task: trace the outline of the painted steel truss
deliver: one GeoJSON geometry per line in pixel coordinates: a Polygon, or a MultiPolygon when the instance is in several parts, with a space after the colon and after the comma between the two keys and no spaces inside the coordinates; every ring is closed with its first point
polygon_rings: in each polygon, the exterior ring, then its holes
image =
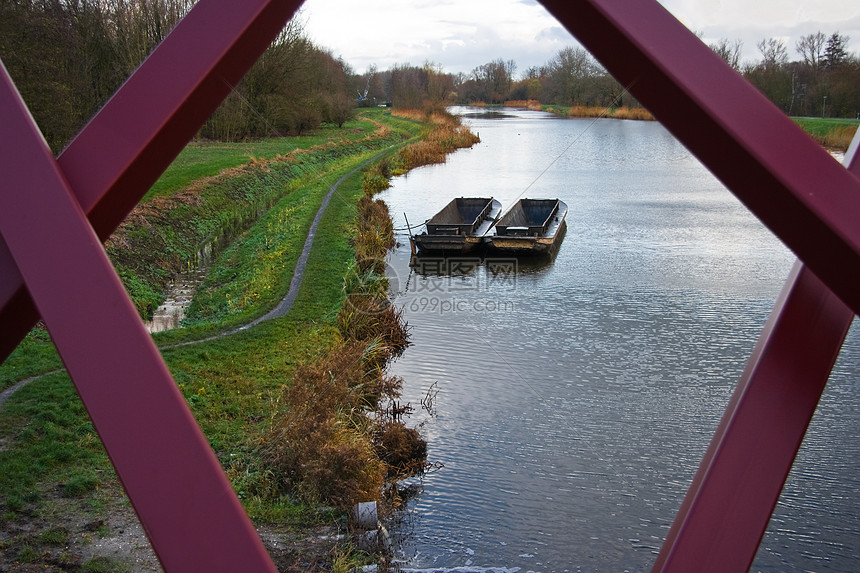
{"type": "MultiPolygon", "coordinates": [[[[164,569],[171,571],[274,571],[273,565],[123,289],[101,246],[299,7],[299,0],[201,0],[58,158],[54,159],[4,68],[0,67],[0,239],[0,357],[5,358],[40,316],[44,320],[164,569]]],[[[544,5],[801,260],[791,275],[731,400],[653,569],[661,571],[743,571],[748,570],[853,317],[860,309],[860,163],[856,156],[845,170],[654,0],[542,0],[544,5]]]]}

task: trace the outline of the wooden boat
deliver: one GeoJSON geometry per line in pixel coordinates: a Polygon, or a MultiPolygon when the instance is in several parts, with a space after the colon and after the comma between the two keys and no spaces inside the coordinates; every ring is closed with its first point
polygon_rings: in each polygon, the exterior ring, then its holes
{"type": "Polygon", "coordinates": [[[522,254],[553,254],[563,240],[566,229],[565,218],[569,207],[559,199],[521,199],[496,223],[493,235],[488,237],[488,241],[493,250],[501,253],[522,254]]]}
{"type": "Polygon", "coordinates": [[[410,239],[414,252],[433,254],[454,254],[470,252],[480,247],[501,214],[501,203],[493,198],[461,198],[453,200],[426,222],[426,231],[420,234],[412,235],[410,230],[410,239]]]}

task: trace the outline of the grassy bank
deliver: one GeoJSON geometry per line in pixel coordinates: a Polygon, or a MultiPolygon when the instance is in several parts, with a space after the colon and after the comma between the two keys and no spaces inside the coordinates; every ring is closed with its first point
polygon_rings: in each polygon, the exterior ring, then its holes
{"type": "Polygon", "coordinates": [[[574,106],[542,105],[538,100],[515,100],[505,102],[504,106],[539,111],[545,111],[564,118],[605,118],[652,121],[656,119],[646,109],[639,107],[632,108],[625,106],[610,107],[594,106],[574,106]]]}
{"type": "MultiPolygon", "coordinates": [[[[536,100],[514,100],[503,103],[507,107],[549,112],[564,118],[604,118],[646,120],[656,119],[644,108],[629,108],[625,106],[612,108],[601,107],[544,105],[536,100]]],[[[808,118],[792,117],[793,121],[797,124],[819,144],[829,149],[847,151],[860,122],[859,120],[832,118],[808,118]]]]}
{"type": "Polygon", "coordinates": [[[818,143],[826,148],[844,151],[847,150],[860,123],[858,120],[827,118],[806,118],[794,117],[793,120],[818,143]]]}
{"type": "MultiPolygon", "coordinates": [[[[359,212],[380,213],[371,195],[395,169],[406,169],[416,154],[411,151],[376,163],[367,177],[360,169],[344,180],[322,218],[299,293],[290,314],[228,337],[165,350],[163,357],[252,520],[285,539],[299,536],[293,532],[341,521],[342,513],[314,509],[319,502],[344,504],[355,500],[362,488],[323,491],[313,484],[328,483],[341,459],[368,460],[353,466],[368,474],[362,483],[377,487],[397,462],[381,444],[401,440],[402,428],[386,435],[386,422],[370,424],[385,396],[395,396],[399,383],[384,376],[384,363],[399,344],[363,319],[379,322],[380,313],[348,313],[362,303],[343,305],[349,294],[362,293],[353,283],[356,276],[364,286],[381,284],[381,277],[369,278],[374,269],[356,270],[356,251],[380,253],[362,244],[361,236],[373,243],[385,230],[384,220],[367,223],[359,212]],[[313,428],[319,440],[309,451],[335,452],[333,456],[316,460],[316,471],[302,480],[289,469],[297,454],[284,428],[313,428]],[[344,382],[342,393],[349,405],[316,399],[313,411],[295,407],[302,399],[301,389],[328,397],[335,357],[347,357],[342,373],[333,377],[344,382]],[[344,277],[352,277],[353,285],[345,288],[344,277]]],[[[209,237],[220,221],[232,225],[252,208],[263,211],[239,231],[215,262],[188,328],[155,336],[159,343],[190,339],[230,327],[259,315],[284,294],[313,215],[332,183],[381,150],[398,148],[425,129],[424,124],[373,109],[364,120],[374,127],[328,143],[314,143],[298,161],[281,152],[223,172],[190,160],[187,167],[202,176],[174,193],[153,193],[111,248],[130,250],[127,266],[141,283],[164,274],[174,258],[193,257],[196,238],[209,237]],[[171,254],[150,267],[135,260],[157,246],[171,254]]],[[[8,560],[80,570],[124,570],[122,562],[96,563],[83,557],[87,545],[116,536],[124,526],[115,517],[132,512],[99,440],[68,377],[62,372],[35,380],[14,395],[0,411],[0,553],[8,560]]],[[[5,386],[51,365],[32,363],[35,347],[50,348],[43,331],[36,331],[0,372],[5,386]]],[[[300,570],[315,570],[334,559],[343,564],[352,549],[340,547],[334,556],[317,544],[300,570]]],[[[273,554],[279,564],[287,564],[294,556],[273,554]]],[[[191,177],[179,166],[172,178],[191,177]]]]}
{"type": "MultiPolygon", "coordinates": [[[[107,250],[141,316],[147,319],[162,301],[164,290],[174,273],[196,263],[199,251],[208,243],[230,244],[266,214],[267,231],[249,242],[233,245],[233,250],[256,250],[258,258],[270,257],[269,269],[246,265],[234,278],[236,286],[247,280],[251,288],[235,288],[230,299],[198,304],[192,329],[161,335],[158,343],[170,343],[213,333],[259,315],[275,300],[292,275],[277,273],[278,269],[291,269],[303,245],[306,231],[326,191],[340,176],[374,154],[418,136],[422,126],[390,115],[381,110],[367,110],[341,129],[330,127],[313,136],[226,145],[218,143],[191,143],[107,243],[107,250]]],[[[46,330],[36,328],[0,367],[0,391],[25,378],[62,367],[46,330]]]]}

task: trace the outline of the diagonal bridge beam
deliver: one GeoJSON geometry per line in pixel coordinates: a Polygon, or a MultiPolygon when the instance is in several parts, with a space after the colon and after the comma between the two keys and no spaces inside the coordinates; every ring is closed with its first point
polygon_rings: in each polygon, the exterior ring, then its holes
{"type": "Polygon", "coordinates": [[[274,566],[131,303],[101,245],[285,25],[300,4],[299,0],[204,0],[198,3],[55,161],[5,68],[0,63],[0,107],[4,132],[0,144],[0,238],[0,359],[5,358],[41,315],[163,567],[170,571],[274,571],[274,566]]]}

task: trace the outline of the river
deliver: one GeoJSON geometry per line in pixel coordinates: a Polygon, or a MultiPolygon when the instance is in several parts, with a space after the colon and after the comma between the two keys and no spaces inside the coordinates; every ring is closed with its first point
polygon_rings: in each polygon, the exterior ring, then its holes
{"type": "MultiPolygon", "coordinates": [[[[493,196],[508,208],[518,197],[559,198],[569,204],[568,233],[554,261],[482,261],[471,258],[426,261],[420,268],[410,268],[408,239],[402,233],[388,265],[396,300],[411,328],[413,345],[390,368],[405,380],[404,399],[416,407],[412,419],[429,443],[429,460],[441,466],[415,482],[419,490],[392,527],[399,559],[411,569],[555,571],[644,571],[650,568],[729,397],[794,260],[792,255],[659,123],[601,119],[561,120],[540,112],[457,109],[481,138],[481,144],[449,156],[447,164],[420,168],[394,180],[382,197],[389,205],[397,227],[420,224],[456,196],[493,196]],[[419,405],[429,395],[431,408],[419,405]]],[[[858,422],[860,337],[854,327],[840,357],[755,562],[753,571],[856,571],[860,562],[860,426],[858,422]]]]}

